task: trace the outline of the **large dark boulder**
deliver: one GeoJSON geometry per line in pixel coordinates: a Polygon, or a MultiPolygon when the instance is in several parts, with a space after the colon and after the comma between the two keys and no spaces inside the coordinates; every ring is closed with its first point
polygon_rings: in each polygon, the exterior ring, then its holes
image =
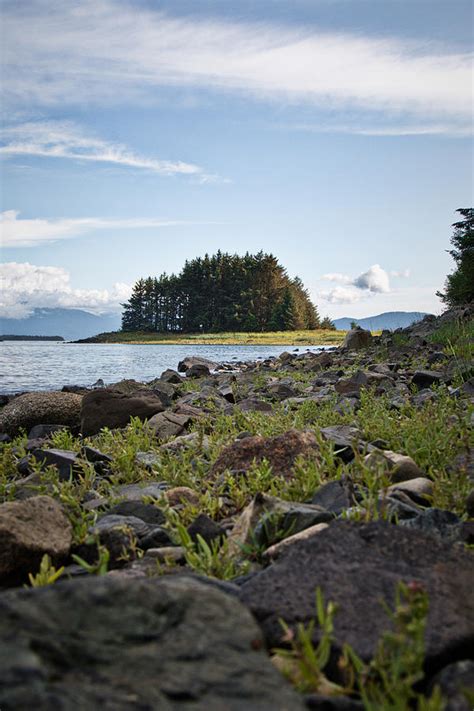
{"type": "Polygon", "coordinates": [[[80,422],[80,413],[82,396],[76,394],[59,392],[33,392],[24,394],[14,398],[0,411],[0,432],[6,433],[11,436],[17,436],[21,430],[29,431],[37,425],[47,423],[51,425],[65,425],[76,429],[80,422]]]}
{"type": "Polygon", "coordinates": [[[81,412],[81,430],[83,435],[88,436],[96,434],[104,427],[111,429],[125,427],[129,422],[131,417],[137,417],[141,420],[149,419],[154,415],[165,410],[170,404],[170,398],[162,392],[152,392],[144,389],[128,394],[109,388],[89,392],[83,397],[81,412]]]}
{"type": "Polygon", "coordinates": [[[474,647],[474,570],[472,554],[412,530],[381,522],[363,525],[349,522],[334,522],[316,536],[295,544],[275,563],[246,582],[241,589],[241,600],[248,606],[262,626],[269,647],[281,646],[283,632],[279,619],[293,626],[298,622],[309,622],[315,615],[315,589],[320,586],[326,601],[332,600],[339,605],[335,620],[335,637],[339,648],[347,641],[363,659],[368,660],[373,656],[377,641],[391,624],[380,602],[393,606],[397,581],[419,581],[428,592],[430,603],[426,634],[426,652],[428,663],[434,669],[457,659],[465,658],[474,647]]]}
{"type": "Polygon", "coordinates": [[[372,335],[370,331],[364,330],[360,328],[356,328],[349,331],[346,335],[343,345],[346,348],[352,350],[358,350],[366,348],[371,344],[372,340],[372,335]]]}
{"type": "Polygon", "coordinates": [[[216,369],[219,364],[206,358],[198,356],[189,356],[180,361],[178,365],[178,373],[187,372],[191,368],[196,365],[201,365],[207,367],[210,371],[216,369]]]}
{"type": "Polygon", "coordinates": [[[264,650],[260,630],[248,611],[234,598],[212,587],[188,578],[175,578],[147,580],[107,576],[100,578],[79,579],[36,590],[20,590],[0,597],[0,708],[4,711],[33,708],[37,711],[89,711],[93,709],[124,711],[131,709],[170,711],[181,709],[196,711],[290,711],[303,711],[303,702],[271,664],[264,650]]]}

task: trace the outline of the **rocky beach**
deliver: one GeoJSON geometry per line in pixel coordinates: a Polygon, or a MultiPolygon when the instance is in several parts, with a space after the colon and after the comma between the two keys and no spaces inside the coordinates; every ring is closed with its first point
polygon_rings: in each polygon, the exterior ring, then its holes
{"type": "Polygon", "coordinates": [[[474,695],[474,571],[472,553],[474,538],[474,367],[472,357],[473,306],[457,308],[404,329],[375,336],[359,328],[348,332],[343,346],[317,353],[294,349],[260,362],[216,363],[192,355],[146,384],[128,380],[3,397],[0,412],[0,709],[184,709],[196,711],[248,711],[392,709],[471,711],[474,695]]]}

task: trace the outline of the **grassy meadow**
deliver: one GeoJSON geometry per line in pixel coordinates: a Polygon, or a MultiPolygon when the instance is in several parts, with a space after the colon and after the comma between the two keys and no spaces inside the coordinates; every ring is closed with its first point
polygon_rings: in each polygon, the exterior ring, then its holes
{"type": "Polygon", "coordinates": [[[180,345],[274,345],[291,346],[338,345],[342,343],[346,332],[331,330],[302,330],[300,331],[249,332],[200,333],[188,334],[145,332],[113,332],[100,334],[90,340],[99,343],[159,344],[180,345]]]}

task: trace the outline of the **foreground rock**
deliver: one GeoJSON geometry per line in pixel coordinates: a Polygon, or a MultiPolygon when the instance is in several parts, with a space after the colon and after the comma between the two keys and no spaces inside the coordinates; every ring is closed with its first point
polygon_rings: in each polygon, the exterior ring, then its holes
{"type": "Polygon", "coordinates": [[[314,458],[318,454],[319,450],[316,438],[311,432],[291,430],[281,435],[266,438],[259,436],[248,437],[238,440],[223,450],[213,466],[211,474],[216,475],[228,470],[248,470],[254,462],[259,463],[264,459],[270,463],[273,473],[277,476],[291,476],[296,458],[301,455],[314,458]]]}
{"type": "Polygon", "coordinates": [[[83,399],[81,413],[81,431],[84,436],[90,436],[96,434],[104,427],[111,429],[125,427],[130,421],[130,417],[137,417],[141,420],[145,420],[167,409],[171,403],[170,399],[164,392],[140,390],[130,394],[126,394],[112,388],[93,391],[86,394],[83,399]]]}
{"type": "Polygon", "coordinates": [[[206,358],[201,357],[197,356],[191,356],[183,359],[183,361],[180,361],[178,365],[178,373],[186,372],[194,366],[203,366],[210,371],[216,369],[219,364],[206,358]]]}
{"type": "Polygon", "coordinates": [[[104,708],[124,711],[133,708],[165,711],[179,709],[198,711],[287,711],[304,709],[303,703],[271,664],[262,648],[261,633],[248,611],[235,599],[217,590],[190,579],[127,580],[109,576],[58,584],[41,590],[23,590],[0,597],[0,706],[2,710],[32,708],[42,711],[58,708],[67,711],[104,708]]]}
{"type": "Polygon", "coordinates": [[[48,554],[55,560],[63,558],[69,553],[72,537],[72,531],[71,526],[60,505],[53,499],[47,496],[36,496],[20,502],[10,502],[0,505],[0,578],[15,574],[25,576],[30,572],[36,572],[44,554],[48,554]]]}
{"type": "Polygon", "coordinates": [[[58,425],[64,425],[74,428],[78,428],[80,423],[80,412],[82,397],[78,394],[58,392],[32,392],[16,397],[3,408],[0,414],[0,431],[12,436],[18,435],[21,430],[29,431],[34,427],[41,424],[58,425]]]}
{"type": "Polygon", "coordinates": [[[372,340],[372,335],[370,331],[364,330],[360,328],[355,328],[347,333],[343,345],[344,347],[351,350],[357,350],[361,349],[366,348],[371,344],[372,340]]]}
{"type": "Polygon", "coordinates": [[[261,624],[269,647],[281,646],[282,636],[281,618],[292,626],[301,621],[308,623],[315,615],[315,589],[321,587],[325,600],[337,602],[338,610],[335,621],[335,636],[338,647],[347,641],[363,659],[368,660],[373,656],[379,638],[390,624],[381,604],[382,599],[392,608],[398,581],[421,583],[429,595],[430,605],[426,633],[426,654],[428,666],[435,670],[447,663],[467,657],[474,646],[474,569],[471,556],[455,546],[450,546],[416,532],[382,522],[363,525],[346,522],[336,522],[306,541],[293,544],[276,563],[252,578],[242,586],[241,599],[251,610],[261,624]]]}

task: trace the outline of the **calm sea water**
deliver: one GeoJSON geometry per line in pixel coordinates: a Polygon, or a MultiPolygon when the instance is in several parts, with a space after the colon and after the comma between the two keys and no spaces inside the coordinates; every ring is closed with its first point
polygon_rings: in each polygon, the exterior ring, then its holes
{"type": "MultiPolygon", "coordinates": [[[[167,368],[176,369],[179,361],[189,355],[197,355],[219,362],[246,361],[278,355],[285,350],[294,350],[295,346],[236,346],[232,345],[212,346],[95,344],[77,344],[58,342],[12,342],[0,342],[0,393],[9,393],[32,390],[50,390],[61,389],[63,385],[77,385],[90,386],[100,378],[107,384],[130,378],[145,382],[159,376],[167,368]]],[[[313,348],[299,347],[300,352],[322,350],[317,347],[313,348]]]]}

